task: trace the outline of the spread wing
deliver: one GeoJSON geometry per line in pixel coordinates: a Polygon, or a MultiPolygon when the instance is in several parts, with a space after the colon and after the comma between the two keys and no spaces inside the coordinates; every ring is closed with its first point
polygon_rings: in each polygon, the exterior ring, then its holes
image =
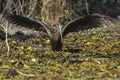
{"type": "Polygon", "coordinates": [[[45,24],[39,21],[36,21],[36,20],[25,17],[18,15],[14,15],[8,14],[10,15],[6,15],[5,18],[11,23],[16,25],[25,27],[26,28],[33,29],[37,31],[41,31],[42,30],[48,33],[49,36],[51,36],[51,32],[48,26],[45,24]]]}
{"type": "Polygon", "coordinates": [[[104,17],[102,15],[98,14],[91,14],[93,15],[88,15],[74,20],[70,22],[66,25],[63,27],[62,32],[62,36],[65,37],[68,33],[73,32],[77,32],[81,30],[86,30],[94,28],[101,27],[104,21],[104,17]]]}

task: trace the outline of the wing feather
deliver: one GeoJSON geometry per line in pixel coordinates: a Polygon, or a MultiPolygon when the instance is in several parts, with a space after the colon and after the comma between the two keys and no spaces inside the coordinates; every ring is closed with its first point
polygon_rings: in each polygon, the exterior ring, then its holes
{"type": "Polygon", "coordinates": [[[5,17],[9,22],[18,26],[22,26],[26,28],[33,29],[37,31],[41,31],[42,30],[46,32],[47,32],[50,37],[52,36],[51,33],[51,32],[48,26],[45,24],[39,21],[36,21],[36,20],[25,17],[19,15],[15,15],[9,14],[10,15],[6,15],[5,17]]]}
{"type": "Polygon", "coordinates": [[[68,23],[68,24],[63,27],[62,32],[62,36],[64,37],[65,36],[70,32],[77,32],[81,30],[86,30],[94,28],[101,27],[104,21],[104,16],[103,16],[99,14],[91,14],[93,15],[88,15],[74,20],[68,23]]]}

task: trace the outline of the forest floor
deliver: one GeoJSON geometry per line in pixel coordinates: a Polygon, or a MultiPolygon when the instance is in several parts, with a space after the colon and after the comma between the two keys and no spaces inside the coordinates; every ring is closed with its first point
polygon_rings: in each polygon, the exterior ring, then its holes
{"type": "Polygon", "coordinates": [[[7,56],[7,47],[5,41],[3,40],[0,41],[0,80],[119,80],[120,78],[120,28],[115,27],[117,28],[109,29],[105,29],[103,28],[84,31],[77,33],[71,33],[66,36],[63,40],[63,51],[52,51],[50,48],[50,42],[48,38],[44,38],[36,37],[34,38],[22,37],[22,39],[14,38],[10,37],[9,39],[8,37],[8,41],[10,48],[9,56],[7,56]]]}

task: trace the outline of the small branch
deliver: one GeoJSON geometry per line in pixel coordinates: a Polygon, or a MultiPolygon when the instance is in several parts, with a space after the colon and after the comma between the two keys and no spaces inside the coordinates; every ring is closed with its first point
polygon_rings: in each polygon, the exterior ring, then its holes
{"type": "Polygon", "coordinates": [[[88,16],[90,14],[89,11],[88,7],[88,3],[87,0],[85,0],[86,5],[86,9],[88,16]]]}
{"type": "Polygon", "coordinates": [[[8,26],[8,22],[6,20],[5,25],[6,26],[1,25],[4,30],[6,34],[5,36],[6,40],[5,40],[7,47],[7,56],[9,56],[10,46],[9,48],[8,39],[8,35],[7,30],[8,26]]]}
{"type": "Polygon", "coordinates": [[[70,11],[72,14],[72,0],[70,0],[70,11]]]}
{"type": "Polygon", "coordinates": [[[32,10],[28,10],[30,11],[28,15],[26,16],[29,17],[30,17],[35,9],[35,8],[37,4],[37,0],[35,0],[31,9],[32,10]]]}
{"type": "Polygon", "coordinates": [[[9,48],[8,39],[7,29],[8,31],[7,27],[8,29],[8,22],[6,20],[6,26],[5,24],[6,30],[5,28],[6,36],[5,35],[6,39],[5,41],[7,46],[7,56],[9,56],[10,46],[9,48]]]}
{"type": "Polygon", "coordinates": [[[18,73],[24,76],[33,77],[35,77],[35,75],[31,74],[26,74],[21,72],[17,70],[16,70],[18,73]]]}
{"type": "MultiPolygon", "coordinates": [[[[8,70],[12,73],[17,73],[21,75],[31,77],[35,77],[35,75],[31,74],[26,74],[20,71],[14,67],[0,67],[0,69],[10,69],[8,70]],[[14,72],[11,72],[12,71],[14,72]]],[[[9,73],[9,72],[8,71],[8,73],[9,73]]]]}

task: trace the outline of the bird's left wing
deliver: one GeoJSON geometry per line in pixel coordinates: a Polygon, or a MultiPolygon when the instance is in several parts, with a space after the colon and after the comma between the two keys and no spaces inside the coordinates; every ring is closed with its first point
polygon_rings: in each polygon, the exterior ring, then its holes
{"type": "Polygon", "coordinates": [[[36,30],[37,31],[42,31],[47,32],[50,37],[51,37],[51,32],[48,26],[45,24],[43,22],[32,19],[18,15],[7,14],[9,15],[5,15],[5,17],[10,23],[20,26],[27,28],[36,30]]]}
{"type": "Polygon", "coordinates": [[[93,15],[89,15],[78,18],[70,22],[63,27],[62,32],[62,36],[64,37],[70,32],[77,32],[81,30],[82,32],[82,30],[86,30],[98,27],[101,27],[104,21],[104,16],[103,16],[99,14],[91,14],[93,15]]]}

